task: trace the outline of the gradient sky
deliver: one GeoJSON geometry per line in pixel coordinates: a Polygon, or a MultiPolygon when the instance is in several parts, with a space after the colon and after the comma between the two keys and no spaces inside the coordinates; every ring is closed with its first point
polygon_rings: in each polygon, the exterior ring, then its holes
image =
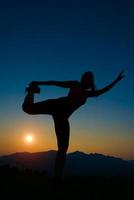
{"type": "MultiPolygon", "coordinates": [[[[109,92],[97,98],[92,98],[88,100],[86,105],[83,106],[71,116],[70,120],[71,128],[71,134],[69,151],[73,151],[78,150],[90,153],[95,152],[121,157],[125,159],[134,159],[134,90],[133,92],[134,83],[134,5],[133,1],[109,0],[96,1],[92,0],[88,1],[84,0],[57,0],[33,1],[33,3],[27,3],[31,1],[14,1],[0,0],[0,78],[1,82],[0,87],[0,155],[11,153],[18,151],[28,151],[32,152],[53,149],[57,149],[56,144],[56,140],[52,118],[49,116],[32,116],[28,115],[22,111],[21,106],[25,95],[24,91],[29,82],[33,80],[79,80],[82,74],[88,70],[93,71],[95,77],[96,87],[100,88],[113,81],[121,70],[125,70],[126,78],[117,85],[109,92]],[[24,142],[24,135],[30,132],[34,134],[35,140],[33,144],[29,145],[24,142]]],[[[56,87],[44,86],[41,89],[41,94],[35,97],[36,101],[63,96],[68,93],[68,89],[56,87]]]]}

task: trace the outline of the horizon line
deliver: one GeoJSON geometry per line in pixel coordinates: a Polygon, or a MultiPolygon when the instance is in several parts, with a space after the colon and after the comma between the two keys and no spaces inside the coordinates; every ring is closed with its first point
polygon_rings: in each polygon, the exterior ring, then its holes
{"type": "MultiPolygon", "coordinates": [[[[77,150],[73,151],[67,152],[67,156],[69,154],[76,153],[76,152],[88,155],[94,154],[101,155],[106,157],[115,158],[121,159],[127,161],[133,161],[134,159],[126,159],[121,157],[105,154],[96,152],[92,152],[88,153],[83,151],[77,150]]],[[[30,154],[43,153],[54,151],[57,152],[57,150],[51,149],[52,150],[41,151],[31,152],[25,151],[21,151],[10,153],[5,154],[1,155],[0,153],[0,157],[8,156],[16,154],[26,153],[30,154]]]]}

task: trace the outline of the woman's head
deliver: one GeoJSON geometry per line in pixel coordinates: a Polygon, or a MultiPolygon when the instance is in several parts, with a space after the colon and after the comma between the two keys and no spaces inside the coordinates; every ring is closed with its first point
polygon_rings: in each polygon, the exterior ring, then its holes
{"type": "Polygon", "coordinates": [[[82,75],[81,80],[80,82],[82,86],[84,89],[88,89],[95,90],[94,77],[93,73],[89,71],[86,72],[82,75]]]}

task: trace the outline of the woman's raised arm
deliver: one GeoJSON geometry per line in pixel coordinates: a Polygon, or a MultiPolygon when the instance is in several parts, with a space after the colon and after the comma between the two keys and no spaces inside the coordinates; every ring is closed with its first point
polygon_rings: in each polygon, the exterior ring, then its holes
{"type": "Polygon", "coordinates": [[[105,87],[103,88],[98,90],[88,91],[88,95],[87,93],[88,97],[95,97],[103,94],[107,92],[111,89],[112,89],[115,84],[116,86],[116,82],[117,83],[125,77],[123,70],[122,72],[120,72],[117,78],[111,83],[105,87]]]}

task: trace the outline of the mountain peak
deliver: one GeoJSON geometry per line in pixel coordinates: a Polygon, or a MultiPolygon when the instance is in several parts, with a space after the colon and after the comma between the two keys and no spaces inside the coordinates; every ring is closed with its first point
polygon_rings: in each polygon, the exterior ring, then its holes
{"type": "MultiPolygon", "coordinates": [[[[68,174],[79,175],[83,175],[114,176],[134,176],[134,168],[133,161],[128,161],[118,158],[105,155],[98,153],[92,153],[88,154],[80,151],[74,151],[76,152],[69,153],[67,154],[67,158],[65,168],[65,173],[68,174]]],[[[35,170],[43,171],[46,170],[48,174],[52,172],[53,170],[54,163],[56,154],[57,151],[53,150],[49,150],[51,151],[30,153],[26,152],[17,153],[5,156],[0,157],[0,166],[5,165],[15,166],[19,168],[29,168],[35,170]]]]}
{"type": "Polygon", "coordinates": [[[77,151],[72,152],[72,154],[82,154],[82,155],[86,153],[80,151],[76,150],[77,151]]]}

